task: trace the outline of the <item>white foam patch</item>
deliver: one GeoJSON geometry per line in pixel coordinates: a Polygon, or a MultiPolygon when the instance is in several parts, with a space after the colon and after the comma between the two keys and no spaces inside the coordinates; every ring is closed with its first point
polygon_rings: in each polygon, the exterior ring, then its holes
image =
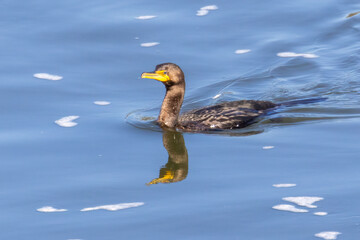
{"type": "Polygon", "coordinates": [[[106,101],[94,101],[94,104],[98,105],[103,106],[111,104],[110,102],[106,101]]]}
{"type": "Polygon", "coordinates": [[[142,48],[143,47],[151,47],[156,46],[160,44],[159,42],[148,42],[146,43],[142,43],[140,44],[142,48]]]}
{"type": "Polygon", "coordinates": [[[218,94],[213,97],[211,98],[215,99],[219,98],[222,94],[218,94]]]}
{"type": "Polygon", "coordinates": [[[337,236],[342,233],[338,232],[332,231],[327,231],[329,232],[321,232],[314,235],[317,237],[322,238],[326,240],[332,240],[337,239],[337,236]]]}
{"type": "Polygon", "coordinates": [[[302,57],[307,58],[317,58],[320,56],[313,54],[302,54],[301,53],[302,57]]]}
{"type": "Polygon", "coordinates": [[[295,206],[287,204],[279,204],[281,205],[276,205],[272,207],[273,209],[283,211],[288,211],[298,213],[304,213],[309,211],[305,209],[296,208],[295,206]]]}
{"type": "Polygon", "coordinates": [[[296,204],[300,206],[302,206],[310,208],[317,208],[317,206],[312,204],[316,202],[324,199],[321,197],[312,197],[302,196],[300,197],[287,197],[283,198],[284,201],[288,201],[296,204]]]}
{"type": "Polygon", "coordinates": [[[239,49],[235,51],[235,54],[242,54],[247,53],[251,51],[250,49],[239,49]]]}
{"type": "Polygon", "coordinates": [[[37,73],[33,75],[36,78],[42,79],[55,81],[60,80],[63,78],[62,76],[54,75],[46,73],[37,73]]]}
{"type": "Polygon", "coordinates": [[[136,19],[143,20],[147,20],[152,19],[158,17],[154,15],[144,15],[146,16],[141,16],[135,17],[136,19]]]}
{"type": "Polygon", "coordinates": [[[329,214],[326,212],[314,212],[314,215],[321,216],[325,216],[329,214]]]}
{"type": "Polygon", "coordinates": [[[201,7],[200,10],[217,10],[218,9],[217,5],[206,5],[208,6],[201,7]]]}
{"type": "Polygon", "coordinates": [[[314,54],[308,53],[302,53],[286,52],[281,52],[276,54],[278,55],[276,56],[283,57],[297,57],[312,58],[316,58],[320,56],[314,54]]]}
{"type": "Polygon", "coordinates": [[[198,10],[196,15],[199,16],[204,16],[208,14],[210,10],[211,11],[216,10],[219,8],[215,5],[210,5],[202,7],[198,10]]]}
{"type": "Polygon", "coordinates": [[[273,147],[275,146],[263,146],[262,149],[266,150],[271,149],[275,148],[273,147]]]}
{"type": "Polygon", "coordinates": [[[274,184],[271,186],[278,188],[284,188],[295,187],[296,185],[297,184],[287,183],[283,183],[281,184],[274,184]]]}
{"type": "Polygon", "coordinates": [[[64,212],[69,210],[65,209],[57,209],[51,206],[43,206],[45,207],[38,208],[37,211],[40,212],[48,212],[46,213],[51,212],[64,212]]]}
{"type": "Polygon", "coordinates": [[[282,57],[295,57],[300,56],[300,55],[293,52],[281,52],[277,54],[277,56],[282,57]]]}
{"type": "Polygon", "coordinates": [[[202,9],[198,10],[196,15],[199,16],[204,16],[208,14],[210,12],[207,10],[200,10],[202,9]]]}
{"type": "Polygon", "coordinates": [[[103,210],[114,211],[121,210],[129,208],[138,207],[144,205],[144,202],[135,202],[133,203],[123,203],[111,205],[105,205],[93,207],[85,208],[84,208],[79,211],[91,211],[103,209],[103,210]]]}
{"type": "Polygon", "coordinates": [[[64,117],[55,121],[55,123],[62,127],[73,127],[77,125],[78,123],[72,121],[77,119],[80,117],[78,116],[67,116],[65,117],[64,117]]]}

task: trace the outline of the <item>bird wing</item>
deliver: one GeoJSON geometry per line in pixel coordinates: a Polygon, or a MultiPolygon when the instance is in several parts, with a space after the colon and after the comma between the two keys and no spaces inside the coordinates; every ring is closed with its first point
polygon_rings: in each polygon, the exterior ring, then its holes
{"type": "Polygon", "coordinates": [[[180,116],[178,122],[179,128],[186,130],[194,129],[200,131],[212,130],[221,129],[228,129],[239,128],[244,127],[250,124],[252,120],[253,120],[265,111],[248,108],[242,108],[242,107],[224,104],[216,105],[194,110],[187,112],[180,116]]]}

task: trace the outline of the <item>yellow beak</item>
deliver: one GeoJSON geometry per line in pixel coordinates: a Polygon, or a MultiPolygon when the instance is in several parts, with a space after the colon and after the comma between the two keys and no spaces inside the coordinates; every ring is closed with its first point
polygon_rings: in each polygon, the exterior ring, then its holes
{"type": "Polygon", "coordinates": [[[166,82],[170,80],[170,77],[164,72],[166,71],[154,71],[156,72],[148,73],[142,73],[141,78],[145,78],[154,79],[162,82],[166,82]]]}
{"type": "Polygon", "coordinates": [[[151,185],[161,183],[171,183],[175,176],[173,175],[175,174],[174,171],[168,170],[167,170],[164,175],[164,176],[157,178],[154,179],[150,182],[145,185],[151,185]]]}

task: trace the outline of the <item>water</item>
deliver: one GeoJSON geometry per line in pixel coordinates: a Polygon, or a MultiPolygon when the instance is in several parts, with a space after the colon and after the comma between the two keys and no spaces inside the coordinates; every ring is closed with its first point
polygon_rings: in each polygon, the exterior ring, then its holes
{"type": "Polygon", "coordinates": [[[203,1],[68,1],[52,2],[41,0],[28,2],[3,0],[1,5],[0,112],[0,146],[1,150],[0,173],[1,239],[169,239],[316,239],[315,235],[333,237],[320,232],[339,232],[337,239],[359,239],[360,209],[358,205],[360,109],[360,18],[358,1],[240,1],[213,2],[203,1]],[[152,123],[158,112],[165,89],[158,82],[140,78],[141,72],[154,70],[155,64],[174,61],[184,69],[187,82],[184,110],[234,99],[256,99],[280,102],[310,98],[327,97],[326,101],[280,109],[276,113],[262,118],[254,125],[235,133],[203,134],[164,132],[152,123]],[[313,208],[286,201],[282,198],[300,196],[324,198],[313,208]],[[67,116],[79,116],[69,128],[58,126],[55,121],[67,116]],[[281,203],[308,211],[297,213],[272,209],[281,203]],[[62,76],[62,80],[52,81],[33,77],[36,72],[62,76]],[[195,16],[202,7],[215,4],[218,8],[203,16],[195,16]],[[297,184],[293,187],[279,188],[272,185],[284,183],[297,184]],[[62,212],[42,212],[47,205],[62,212]],[[142,43],[161,43],[151,47],[141,47],[142,43]],[[110,105],[95,105],[94,101],[108,101],[110,105]],[[106,209],[87,211],[80,210],[102,206],[106,209]],[[157,16],[148,20],[135,19],[147,15],[157,16]],[[283,52],[292,52],[291,57],[281,57],[283,52]],[[313,215],[317,212],[327,212],[325,216],[313,215]],[[239,55],[234,51],[250,49],[239,55]]]}

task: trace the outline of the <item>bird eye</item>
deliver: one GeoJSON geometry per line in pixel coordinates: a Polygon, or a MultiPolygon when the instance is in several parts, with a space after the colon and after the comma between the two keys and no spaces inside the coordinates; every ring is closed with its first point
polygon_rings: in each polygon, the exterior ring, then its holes
{"type": "Polygon", "coordinates": [[[164,74],[167,75],[167,73],[168,72],[164,71],[164,74]]]}

